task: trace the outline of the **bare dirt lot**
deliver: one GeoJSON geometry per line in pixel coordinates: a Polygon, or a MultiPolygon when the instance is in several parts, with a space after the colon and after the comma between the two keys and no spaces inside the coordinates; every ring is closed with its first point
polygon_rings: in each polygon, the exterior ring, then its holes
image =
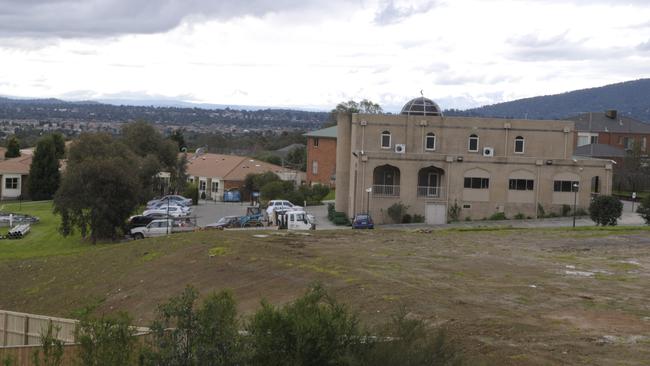
{"type": "Polygon", "coordinates": [[[225,288],[232,288],[243,312],[249,313],[255,310],[263,297],[277,304],[290,301],[302,293],[311,282],[320,281],[342,301],[359,313],[365,324],[370,325],[385,321],[401,307],[432,325],[446,329],[453,340],[460,343],[467,354],[488,364],[509,365],[648,365],[650,358],[650,231],[639,228],[627,230],[513,229],[439,230],[430,232],[397,230],[354,231],[342,230],[297,234],[273,231],[202,232],[103,246],[71,255],[0,262],[0,309],[73,317],[86,306],[94,306],[96,313],[127,310],[139,325],[147,325],[154,316],[157,304],[180,292],[189,283],[204,293],[225,288]]]}

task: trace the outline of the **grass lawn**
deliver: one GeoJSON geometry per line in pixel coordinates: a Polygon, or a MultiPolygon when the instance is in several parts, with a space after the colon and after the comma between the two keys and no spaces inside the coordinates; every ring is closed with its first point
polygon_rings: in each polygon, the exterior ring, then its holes
{"type": "MultiPolygon", "coordinates": [[[[632,192],[628,191],[613,191],[613,194],[621,196],[627,196],[630,200],[632,196],[632,192]]],[[[642,199],[649,195],[650,195],[650,192],[637,192],[637,201],[642,199]]]]}
{"type": "Polygon", "coordinates": [[[329,193],[322,199],[325,200],[334,200],[335,198],[335,190],[333,189],[331,189],[329,193]]]}
{"type": "MultiPolygon", "coordinates": [[[[40,219],[39,223],[32,225],[31,229],[25,238],[16,240],[0,240],[0,261],[12,259],[23,259],[37,257],[46,257],[56,255],[65,255],[77,253],[93,247],[88,244],[82,243],[78,234],[68,237],[64,237],[57,231],[60,221],[59,217],[52,212],[52,201],[43,201],[31,202],[15,202],[2,204],[0,211],[33,215],[40,219]]],[[[9,228],[1,228],[0,231],[5,235],[9,228]]]]}

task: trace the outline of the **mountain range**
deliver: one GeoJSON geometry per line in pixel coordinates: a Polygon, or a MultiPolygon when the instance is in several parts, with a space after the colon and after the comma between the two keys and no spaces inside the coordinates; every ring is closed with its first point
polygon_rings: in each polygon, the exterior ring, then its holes
{"type": "MultiPolygon", "coordinates": [[[[29,119],[36,120],[59,119],[70,119],[86,121],[108,121],[121,122],[143,119],[156,123],[171,124],[236,124],[242,128],[278,126],[308,130],[317,128],[329,119],[329,113],[324,111],[312,111],[251,106],[236,106],[228,107],[216,104],[196,104],[179,101],[165,101],[157,106],[155,101],[134,102],[130,106],[128,100],[82,101],[65,101],[57,99],[21,99],[0,97],[0,119],[29,119]]],[[[444,111],[446,116],[465,116],[540,119],[562,119],[586,112],[594,112],[616,109],[620,114],[636,118],[642,121],[650,121],[650,79],[640,79],[600,87],[578,90],[559,94],[534,97],[494,104],[466,110],[453,109],[444,111]]]]}
{"type": "Polygon", "coordinates": [[[587,112],[598,112],[612,109],[618,110],[620,114],[628,116],[644,121],[650,121],[650,79],[640,79],[600,87],[578,90],[559,94],[533,97],[479,107],[462,111],[456,110],[445,111],[447,115],[512,118],[545,119],[561,119],[587,112]]]}

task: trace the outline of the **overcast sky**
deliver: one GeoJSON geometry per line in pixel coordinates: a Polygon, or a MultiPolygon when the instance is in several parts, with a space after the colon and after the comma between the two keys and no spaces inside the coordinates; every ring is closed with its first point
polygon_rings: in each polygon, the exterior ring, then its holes
{"type": "Polygon", "coordinates": [[[380,103],[388,110],[395,110],[423,90],[425,95],[437,101],[443,108],[463,108],[650,77],[650,0],[434,0],[430,1],[340,0],[0,0],[0,95],[73,99],[171,99],[204,103],[330,109],[342,100],[367,98],[380,103]]]}

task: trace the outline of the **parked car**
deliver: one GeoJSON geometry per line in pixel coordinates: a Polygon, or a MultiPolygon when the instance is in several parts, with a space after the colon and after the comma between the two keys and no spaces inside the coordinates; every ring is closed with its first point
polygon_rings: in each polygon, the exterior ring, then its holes
{"type": "Polygon", "coordinates": [[[155,204],[163,204],[167,203],[175,205],[190,206],[192,205],[192,199],[188,198],[178,195],[169,195],[160,197],[147,202],[147,207],[151,206],[155,204]]]}
{"type": "Polygon", "coordinates": [[[303,207],[295,205],[290,202],[286,200],[270,200],[268,204],[266,211],[268,216],[271,217],[275,211],[285,211],[302,210],[303,207]]]}
{"type": "Polygon", "coordinates": [[[240,227],[240,217],[238,216],[225,216],[227,217],[222,217],[221,219],[214,223],[206,225],[206,228],[211,229],[217,229],[222,230],[226,228],[229,228],[240,227]]]}
{"type": "Polygon", "coordinates": [[[140,239],[167,235],[173,233],[194,231],[197,227],[187,218],[183,218],[179,219],[157,219],[152,221],[148,225],[134,228],[130,230],[131,236],[135,239],[140,239]]]}
{"type": "Polygon", "coordinates": [[[146,226],[147,225],[151,222],[156,219],[156,218],[152,216],[137,215],[135,216],[131,216],[128,220],[128,230],[138,227],[146,226]]]}
{"type": "Polygon", "coordinates": [[[179,217],[188,216],[191,212],[190,208],[179,206],[173,206],[161,206],[157,208],[148,209],[143,212],[142,216],[163,215],[168,215],[171,217],[179,217]]]}
{"type": "Polygon", "coordinates": [[[352,223],[352,228],[355,229],[374,229],[374,223],[370,215],[368,214],[357,214],[354,218],[353,222],[352,223]]]}

